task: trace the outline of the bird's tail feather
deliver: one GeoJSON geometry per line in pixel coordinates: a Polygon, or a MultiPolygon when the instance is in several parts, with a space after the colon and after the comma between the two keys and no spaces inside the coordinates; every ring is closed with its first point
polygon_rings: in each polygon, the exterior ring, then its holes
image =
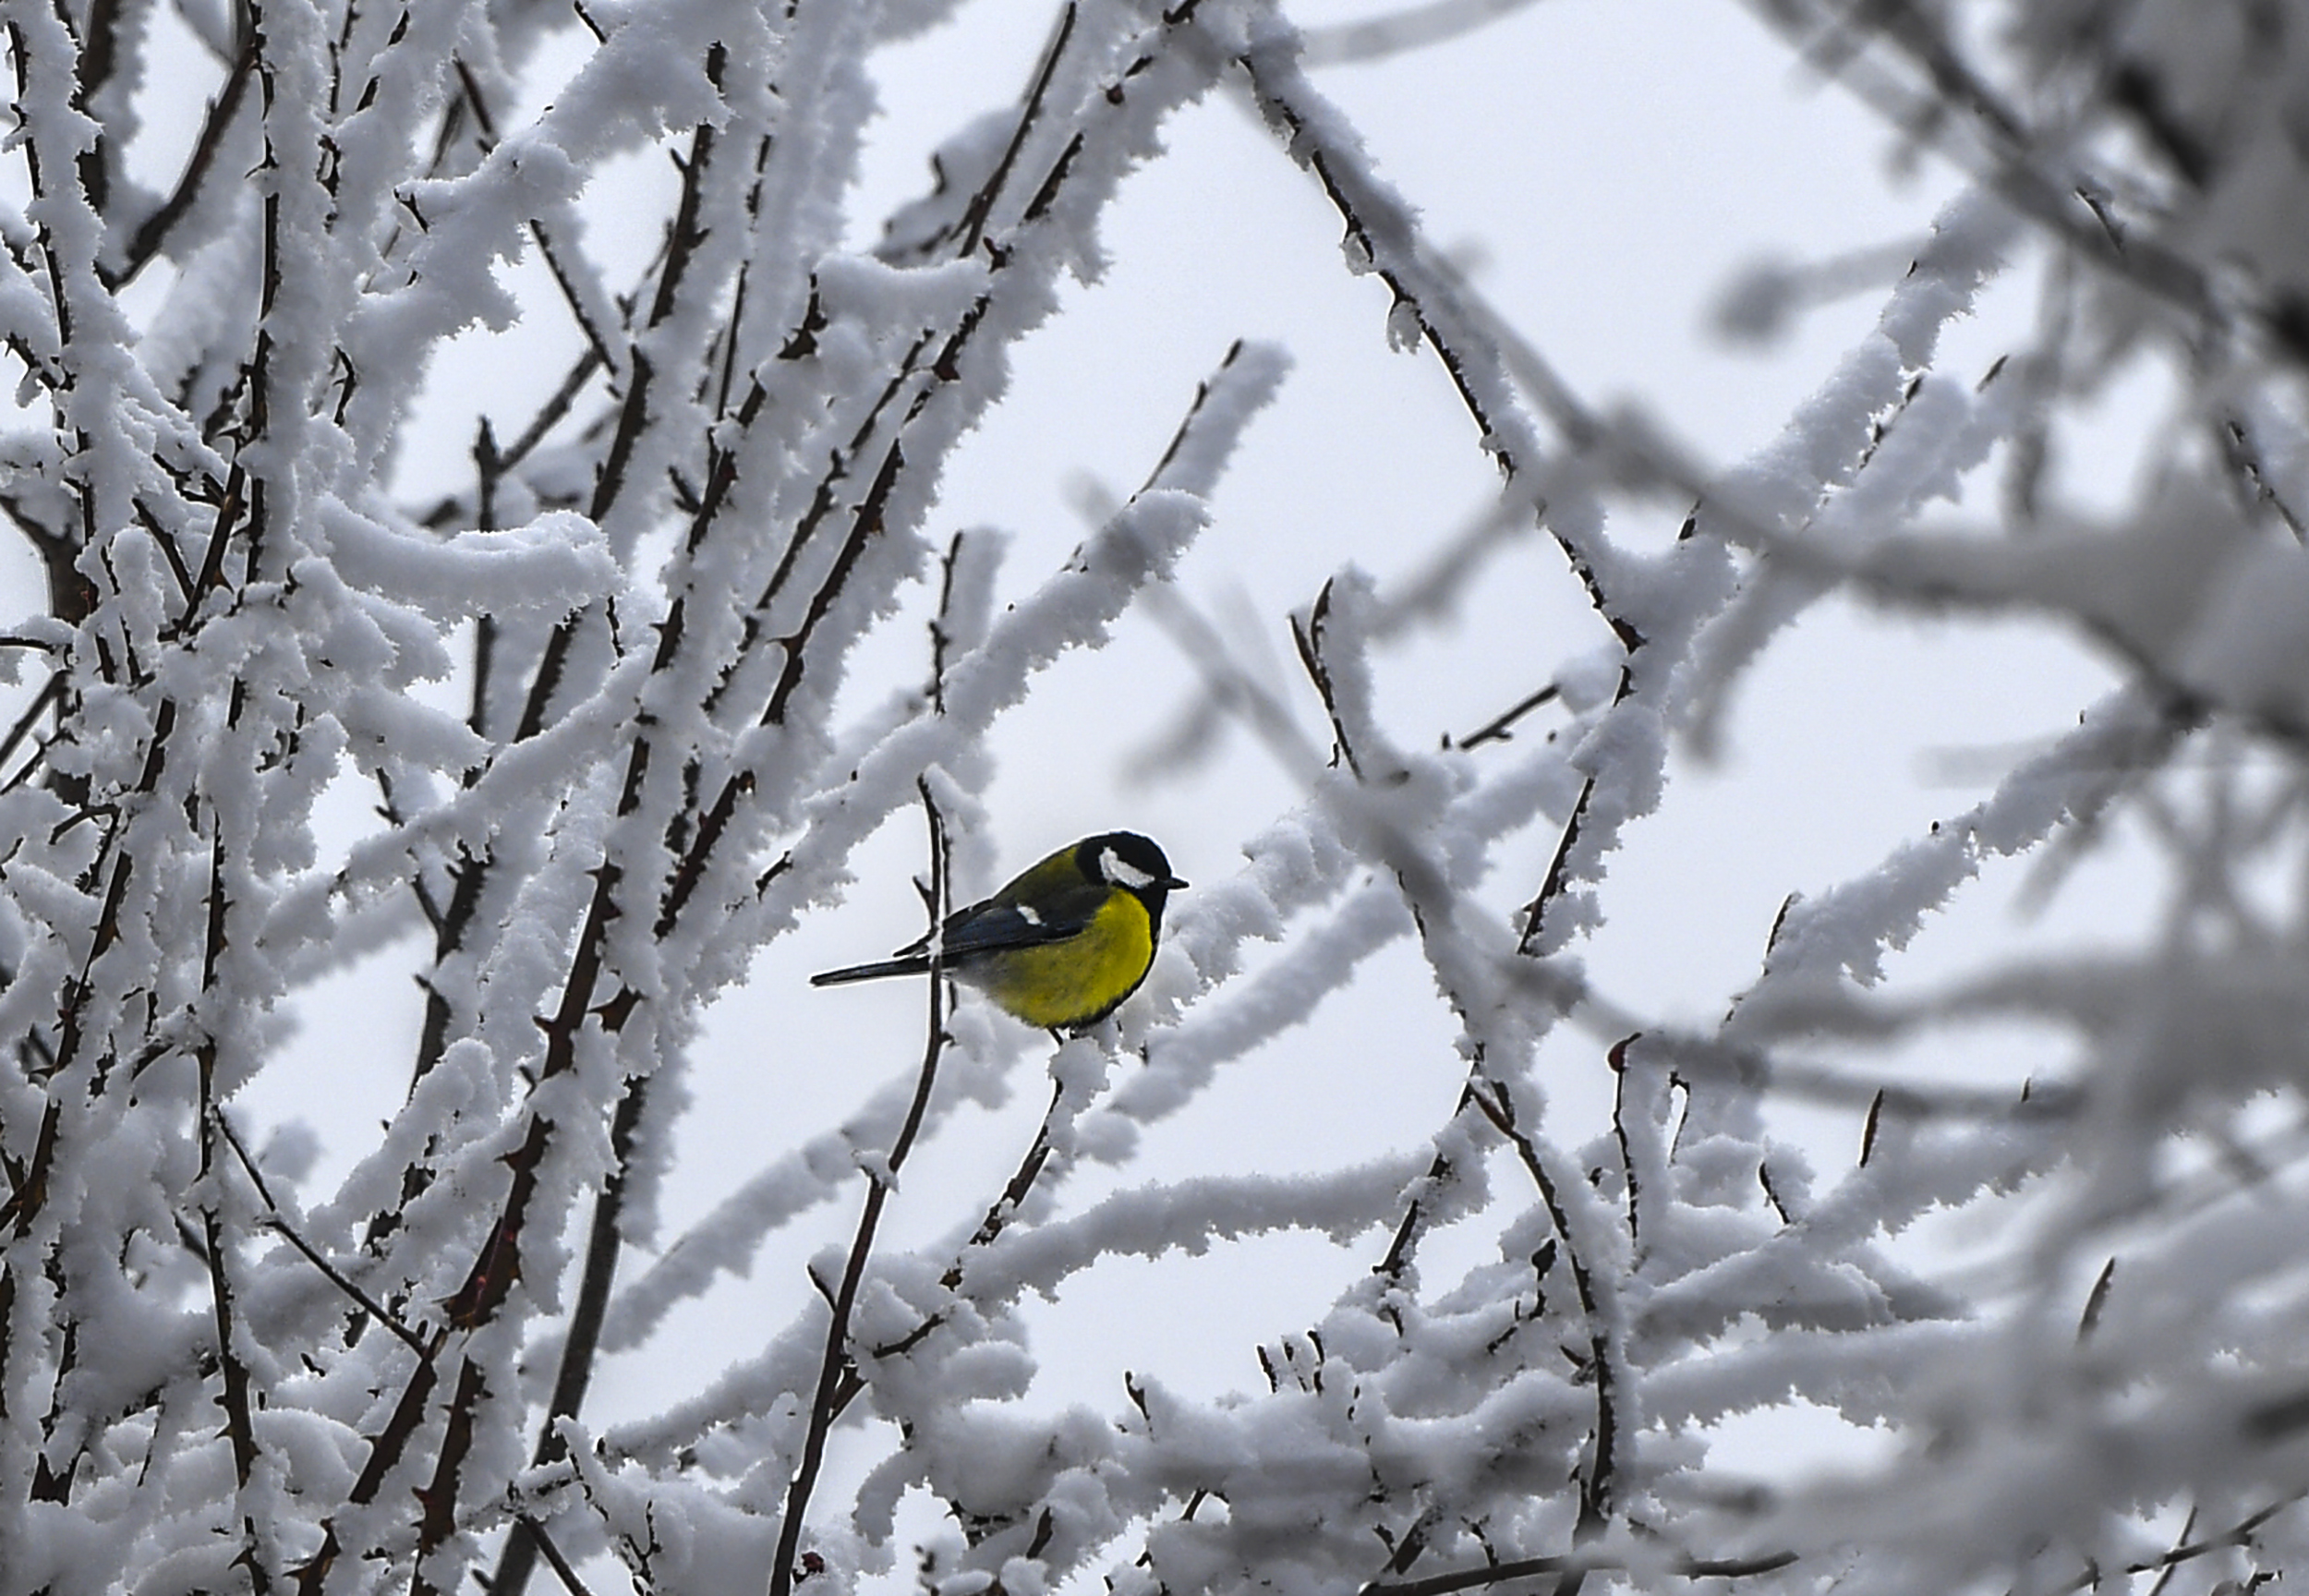
{"type": "Polygon", "coordinates": [[[926,956],[916,955],[832,970],[813,975],[810,984],[815,986],[833,985],[891,976],[926,973],[929,967],[926,956]]]}

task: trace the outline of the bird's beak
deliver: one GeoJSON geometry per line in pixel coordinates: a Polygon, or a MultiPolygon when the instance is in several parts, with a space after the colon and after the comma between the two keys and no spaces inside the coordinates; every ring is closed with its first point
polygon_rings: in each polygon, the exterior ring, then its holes
{"type": "Polygon", "coordinates": [[[1190,884],[1185,880],[1173,877],[1164,880],[1159,884],[1167,889],[1175,890],[1188,888],[1190,884]]]}

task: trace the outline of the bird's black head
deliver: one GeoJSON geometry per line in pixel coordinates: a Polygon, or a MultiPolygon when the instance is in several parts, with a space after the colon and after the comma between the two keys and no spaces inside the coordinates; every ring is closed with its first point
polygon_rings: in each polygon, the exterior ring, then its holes
{"type": "Polygon", "coordinates": [[[1087,878],[1124,889],[1139,898],[1158,925],[1167,892],[1189,885],[1174,876],[1164,852],[1152,840],[1133,832],[1116,832],[1089,837],[1077,845],[1077,865],[1087,878]]]}

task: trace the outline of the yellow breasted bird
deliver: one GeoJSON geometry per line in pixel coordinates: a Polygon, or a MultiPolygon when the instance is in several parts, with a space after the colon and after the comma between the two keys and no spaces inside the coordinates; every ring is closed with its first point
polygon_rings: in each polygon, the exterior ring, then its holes
{"type": "MultiPolygon", "coordinates": [[[[1048,855],[986,900],[952,912],[943,925],[943,969],[958,979],[985,992],[997,1006],[1023,1022],[1054,1030],[1084,1030],[1106,1017],[1141,985],[1153,961],[1167,893],[1188,884],[1174,877],[1162,849],[1147,838],[1129,831],[1092,836],[1048,855]]],[[[812,985],[828,985],[928,972],[926,936],[883,961],[815,974],[812,985]]]]}

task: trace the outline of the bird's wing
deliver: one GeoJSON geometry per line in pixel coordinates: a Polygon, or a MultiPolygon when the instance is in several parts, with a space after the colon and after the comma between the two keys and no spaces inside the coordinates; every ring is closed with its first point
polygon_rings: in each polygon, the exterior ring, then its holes
{"type": "MultiPolygon", "coordinates": [[[[1110,890],[1102,885],[1087,882],[1039,895],[1039,901],[1031,907],[1000,895],[954,913],[945,925],[945,955],[948,959],[1046,945],[1070,938],[1086,928],[1110,890]]],[[[907,951],[926,951],[926,939],[907,951]]]]}

